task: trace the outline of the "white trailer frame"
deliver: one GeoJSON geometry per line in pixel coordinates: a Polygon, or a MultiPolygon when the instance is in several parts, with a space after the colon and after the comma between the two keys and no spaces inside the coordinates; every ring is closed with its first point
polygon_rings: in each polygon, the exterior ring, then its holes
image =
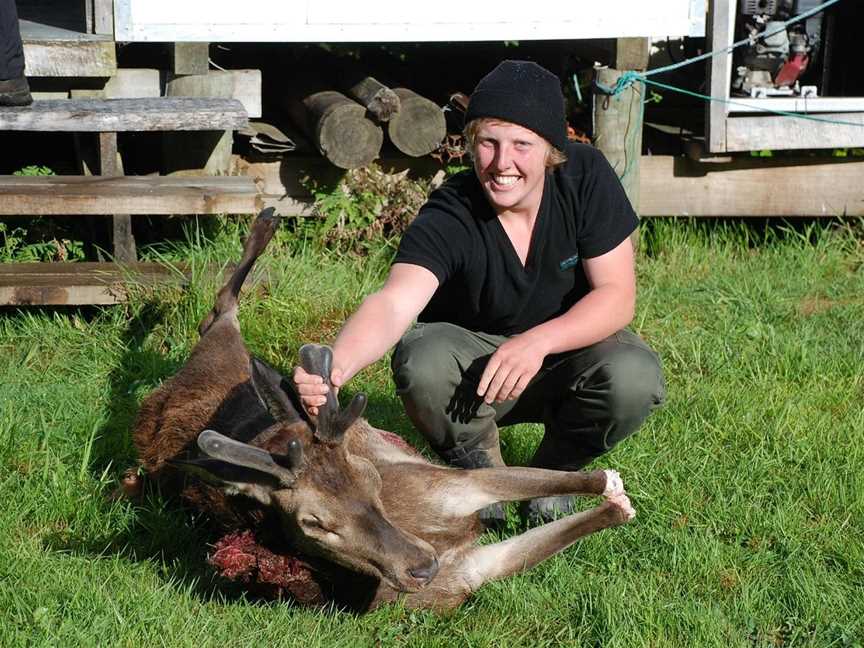
{"type": "Polygon", "coordinates": [[[115,40],[131,42],[345,42],[515,41],[524,40],[614,38],[691,34],[693,27],[691,13],[692,0],[653,0],[649,2],[629,0],[605,0],[601,3],[585,2],[564,4],[554,0],[536,0],[526,3],[509,3],[487,0],[439,0],[433,4],[399,0],[381,0],[371,3],[362,3],[355,0],[246,0],[241,3],[214,2],[210,0],[114,0],[114,20],[115,40]]]}

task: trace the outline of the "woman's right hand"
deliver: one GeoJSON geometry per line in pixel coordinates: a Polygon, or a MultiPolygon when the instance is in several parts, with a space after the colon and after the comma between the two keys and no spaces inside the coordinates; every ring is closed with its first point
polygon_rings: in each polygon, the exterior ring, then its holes
{"type": "MultiPolygon", "coordinates": [[[[302,367],[298,366],[294,368],[293,380],[303,406],[310,415],[317,416],[319,407],[323,406],[327,400],[326,396],[330,389],[321,376],[307,373],[302,367]]],[[[338,395],[339,388],[342,384],[342,374],[341,370],[334,368],[331,373],[330,380],[334,390],[334,395],[338,395]]]]}

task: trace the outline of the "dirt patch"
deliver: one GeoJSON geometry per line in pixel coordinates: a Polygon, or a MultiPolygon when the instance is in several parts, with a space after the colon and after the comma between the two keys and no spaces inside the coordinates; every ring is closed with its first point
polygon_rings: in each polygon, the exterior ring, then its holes
{"type": "Polygon", "coordinates": [[[798,314],[805,317],[808,317],[822,313],[836,307],[864,304],[864,300],[851,298],[841,299],[834,299],[819,295],[807,297],[801,300],[796,307],[798,314]]]}

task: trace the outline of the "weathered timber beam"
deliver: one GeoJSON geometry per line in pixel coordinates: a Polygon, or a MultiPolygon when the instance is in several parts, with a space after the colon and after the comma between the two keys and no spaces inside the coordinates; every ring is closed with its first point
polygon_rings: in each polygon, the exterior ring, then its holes
{"type": "Polygon", "coordinates": [[[25,73],[27,77],[109,77],[116,73],[117,67],[114,41],[99,40],[29,41],[24,39],[25,73]]]}
{"type": "Polygon", "coordinates": [[[739,217],[801,217],[864,216],[864,161],[839,161],[825,162],[812,158],[771,160],[763,158],[719,162],[713,161],[695,162],[684,157],[662,156],[642,156],[641,161],[641,216],[739,217]]]}
{"type": "Polygon", "coordinates": [[[27,107],[0,107],[0,130],[25,131],[106,132],[134,131],[211,130],[240,129],[249,122],[241,103],[235,99],[215,98],[162,98],[54,100],[35,102],[27,107]]]}
{"type": "Polygon", "coordinates": [[[91,304],[106,305],[125,302],[130,286],[148,286],[169,284],[185,284],[188,280],[185,274],[155,263],[139,263],[128,265],[119,265],[111,263],[82,262],[78,263],[52,263],[0,264],[0,305],[87,305],[91,304]]]}
{"type": "Polygon", "coordinates": [[[34,177],[0,176],[0,215],[66,215],[71,216],[95,214],[244,214],[258,212],[261,204],[254,180],[250,177],[202,177],[126,176],[112,177],[90,176],[58,176],[34,177]]]}

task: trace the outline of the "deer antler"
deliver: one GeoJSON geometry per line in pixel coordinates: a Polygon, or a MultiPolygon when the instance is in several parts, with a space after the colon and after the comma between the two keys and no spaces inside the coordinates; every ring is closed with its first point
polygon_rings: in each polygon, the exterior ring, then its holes
{"type": "Polygon", "coordinates": [[[288,448],[287,456],[290,467],[286,468],[278,464],[270,453],[261,449],[229,438],[213,430],[204,430],[198,435],[197,444],[203,453],[212,458],[234,465],[253,469],[276,477],[283,485],[287,486],[294,482],[296,476],[295,472],[301,467],[303,460],[303,451],[300,442],[296,440],[292,440],[288,448]]]}
{"type": "Polygon", "coordinates": [[[321,376],[329,390],[326,397],[327,403],[319,408],[315,437],[320,440],[329,443],[336,444],[340,443],[345,432],[364,412],[367,402],[366,394],[360,393],[356,394],[346,410],[341,410],[332,385],[330,379],[332,368],[332,351],[329,347],[315,344],[308,344],[300,347],[299,354],[301,365],[307,373],[321,376]]]}

